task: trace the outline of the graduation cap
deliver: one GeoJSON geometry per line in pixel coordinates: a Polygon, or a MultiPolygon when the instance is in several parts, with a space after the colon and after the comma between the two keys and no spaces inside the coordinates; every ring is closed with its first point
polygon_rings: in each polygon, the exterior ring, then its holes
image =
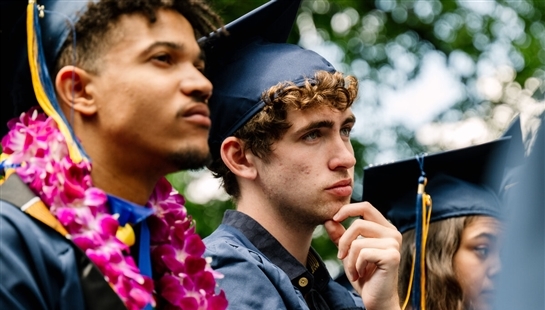
{"type": "Polygon", "coordinates": [[[520,183],[523,169],[523,165],[525,162],[525,148],[522,137],[522,133],[520,115],[517,115],[503,134],[502,137],[511,137],[510,145],[506,160],[504,174],[499,192],[500,197],[505,206],[505,214],[510,211],[512,207],[516,206],[515,189],[520,183]]]}
{"type": "Polygon", "coordinates": [[[415,228],[415,263],[413,264],[412,293],[407,295],[413,297],[413,309],[420,309],[421,302],[425,299],[425,265],[425,249],[429,223],[453,217],[473,215],[501,216],[501,203],[497,194],[502,178],[505,162],[505,155],[509,147],[510,136],[495,141],[475,146],[429,155],[424,155],[411,159],[380,165],[369,166],[364,169],[363,183],[363,200],[369,202],[380,211],[403,233],[415,228]]]}
{"type": "Polygon", "coordinates": [[[505,137],[488,143],[420,157],[420,161],[416,158],[387,164],[371,165],[364,168],[363,189],[363,200],[369,202],[380,211],[402,232],[415,228],[415,210],[414,205],[419,179],[423,171],[427,180],[426,192],[431,195],[433,204],[431,216],[431,222],[451,217],[478,214],[497,216],[501,214],[498,203],[497,193],[501,183],[506,151],[509,147],[510,137],[505,137]]]}
{"type": "Polygon", "coordinates": [[[79,162],[85,155],[83,149],[75,137],[56,99],[53,80],[55,61],[70,32],[75,30],[74,25],[87,7],[89,2],[95,2],[99,0],[79,1],[60,1],[56,0],[22,1],[2,1],[2,48],[7,50],[3,51],[2,64],[2,101],[1,134],[4,135],[7,131],[5,124],[10,119],[26,111],[32,106],[39,104],[47,115],[54,118],[61,131],[67,140],[72,160],[79,162]]]}
{"type": "Polygon", "coordinates": [[[502,137],[511,137],[511,140],[508,154],[507,156],[506,167],[511,168],[523,164],[525,156],[525,147],[523,142],[520,115],[517,115],[512,121],[505,132],[502,135],[502,137]]]}
{"type": "Polygon", "coordinates": [[[214,87],[213,94],[209,101],[212,123],[209,139],[210,151],[214,160],[220,158],[220,147],[225,138],[232,135],[262,109],[265,105],[261,98],[264,91],[281,82],[291,82],[301,87],[306,80],[314,77],[315,72],[322,70],[336,72],[331,64],[313,51],[306,50],[296,45],[283,43],[288,39],[301,0],[272,0],[225,26],[229,35],[212,34],[209,38],[200,40],[207,58],[207,75],[214,87]]]}

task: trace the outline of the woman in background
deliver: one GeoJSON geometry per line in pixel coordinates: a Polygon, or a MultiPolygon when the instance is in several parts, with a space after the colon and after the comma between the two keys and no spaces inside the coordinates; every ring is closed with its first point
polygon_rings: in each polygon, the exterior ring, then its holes
{"type": "Polygon", "coordinates": [[[501,269],[499,240],[502,232],[501,213],[501,203],[497,193],[502,179],[505,155],[509,145],[509,137],[490,143],[383,165],[373,166],[365,168],[363,200],[368,201],[379,209],[398,229],[403,235],[398,288],[402,309],[473,310],[491,310],[495,289],[495,278],[501,269]],[[415,195],[419,183],[419,193],[415,195]]]}

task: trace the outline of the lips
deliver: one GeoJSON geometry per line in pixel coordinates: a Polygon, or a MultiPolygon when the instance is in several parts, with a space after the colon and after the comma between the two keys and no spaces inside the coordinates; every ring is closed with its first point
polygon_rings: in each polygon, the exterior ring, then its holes
{"type": "Polygon", "coordinates": [[[352,193],[352,180],[350,179],[345,179],[335,183],[327,188],[326,187],[326,191],[336,196],[347,197],[345,196],[350,196],[352,193]]]}
{"type": "Polygon", "coordinates": [[[188,109],[183,113],[182,117],[187,121],[203,127],[209,128],[211,125],[211,121],[209,117],[210,113],[208,107],[203,104],[198,104],[188,109]]]}

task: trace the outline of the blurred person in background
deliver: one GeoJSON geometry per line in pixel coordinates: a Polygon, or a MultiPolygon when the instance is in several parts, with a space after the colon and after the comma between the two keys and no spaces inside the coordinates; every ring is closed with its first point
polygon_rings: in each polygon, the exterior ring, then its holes
{"type": "Polygon", "coordinates": [[[483,310],[492,309],[492,301],[496,291],[495,279],[501,267],[500,258],[500,239],[503,231],[502,216],[502,204],[498,195],[499,185],[502,179],[505,158],[510,138],[503,138],[494,142],[431,155],[419,156],[415,159],[367,167],[364,172],[364,188],[363,199],[375,205],[399,230],[403,235],[398,291],[403,309],[418,309],[461,310],[468,309],[483,310]]]}

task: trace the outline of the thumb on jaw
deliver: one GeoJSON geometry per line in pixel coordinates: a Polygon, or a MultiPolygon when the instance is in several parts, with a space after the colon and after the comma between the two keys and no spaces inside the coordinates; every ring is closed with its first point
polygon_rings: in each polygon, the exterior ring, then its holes
{"type": "Polygon", "coordinates": [[[342,224],[338,222],[331,220],[329,220],[324,223],[324,227],[329,237],[332,241],[338,248],[339,245],[339,240],[342,236],[346,230],[342,224]]]}

